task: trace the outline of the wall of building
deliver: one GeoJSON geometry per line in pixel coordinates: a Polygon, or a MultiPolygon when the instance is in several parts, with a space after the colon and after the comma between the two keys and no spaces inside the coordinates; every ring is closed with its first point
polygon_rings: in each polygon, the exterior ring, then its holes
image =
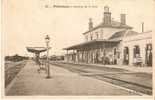
{"type": "Polygon", "coordinates": [[[99,28],[97,29],[92,31],[84,35],[85,37],[85,41],[90,41],[91,39],[92,36],[92,40],[97,39],[106,39],[110,38],[113,34],[120,31],[124,30],[126,29],[112,28],[99,28]],[[97,36],[97,34],[98,34],[98,35],[97,36]]]}
{"type": "Polygon", "coordinates": [[[147,43],[148,44],[152,44],[152,32],[148,32],[144,33],[140,33],[137,35],[136,35],[125,37],[124,38],[122,42],[122,47],[121,49],[122,55],[121,55],[123,59],[124,55],[124,51],[123,51],[125,47],[128,47],[129,49],[129,65],[133,65],[134,61],[134,48],[136,45],[139,46],[140,50],[140,56],[142,59],[143,64],[145,65],[146,51],[145,52],[146,48],[147,43]]]}

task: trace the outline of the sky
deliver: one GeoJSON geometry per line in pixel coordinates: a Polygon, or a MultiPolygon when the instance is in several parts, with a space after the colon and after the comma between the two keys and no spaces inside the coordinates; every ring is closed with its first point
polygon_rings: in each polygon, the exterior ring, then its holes
{"type": "Polygon", "coordinates": [[[141,23],[144,22],[144,31],[150,30],[154,30],[153,26],[155,26],[155,14],[153,10],[155,10],[155,0],[2,0],[2,42],[3,46],[2,51],[5,55],[12,55],[16,54],[23,55],[31,55],[26,49],[26,47],[37,47],[37,46],[41,47],[45,47],[45,42],[44,38],[47,33],[51,38],[50,45],[53,48],[50,50],[50,54],[63,54],[65,51],[61,49],[72,45],[77,44],[84,42],[84,36],[81,34],[88,30],[88,19],[91,17],[93,20],[94,26],[98,24],[102,21],[104,9],[104,5],[108,5],[112,14],[112,18],[117,21],[121,20],[120,19],[120,14],[123,13],[127,14],[126,19],[126,23],[134,28],[133,30],[138,31],[136,32],[141,32],[141,23]],[[99,6],[96,8],[54,8],[50,7],[54,4],[69,5],[92,5],[99,6]],[[44,6],[46,5],[50,6],[47,8],[44,6]],[[90,1],[93,2],[94,3],[90,3],[90,1]]]}

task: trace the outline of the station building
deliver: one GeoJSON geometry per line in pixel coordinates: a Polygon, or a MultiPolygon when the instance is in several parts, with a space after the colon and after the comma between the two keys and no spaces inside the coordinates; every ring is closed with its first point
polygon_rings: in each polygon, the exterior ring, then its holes
{"type": "Polygon", "coordinates": [[[108,64],[112,64],[123,65],[121,64],[128,65],[135,65],[139,63],[140,63],[144,66],[152,66],[152,31],[148,31],[146,32],[142,31],[141,33],[136,32],[131,29],[134,29],[130,26],[126,24],[126,15],[124,14],[120,14],[120,22],[114,21],[111,17],[111,13],[108,6],[104,6],[104,14],[103,21],[98,25],[94,27],[93,24],[91,17],[89,20],[88,27],[89,27],[87,31],[83,33],[81,34],[83,34],[85,38],[85,42],[75,45],[65,48],[63,49],[67,51],[67,52],[65,56],[65,61],[69,62],[82,63],[93,63],[108,64]]]}

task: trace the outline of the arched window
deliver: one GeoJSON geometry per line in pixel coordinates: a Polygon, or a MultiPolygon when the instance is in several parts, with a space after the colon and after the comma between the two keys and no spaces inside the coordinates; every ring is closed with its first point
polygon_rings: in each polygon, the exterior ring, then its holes
{"type": "Polygon", "coordinates": [[[114,48],[114,55],[116,55],[117,50],[118,49],[114,48]]]}

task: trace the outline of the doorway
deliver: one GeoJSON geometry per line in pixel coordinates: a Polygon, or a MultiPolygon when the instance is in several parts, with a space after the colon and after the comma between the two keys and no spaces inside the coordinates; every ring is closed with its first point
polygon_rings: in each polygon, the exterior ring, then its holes
{"type": "Polygon", "coordinates": [[[146,57],[145,55],[146,59],[146,65],[148,66],[152,66],[152,44],[147,44],[146,47],[146,57]]]}
{"type": "Polygon", "coordinates": [[[129,64],[129,49],[130,48],[126,47],[124,49],[124,64],[127,65],[129,64]]]}

